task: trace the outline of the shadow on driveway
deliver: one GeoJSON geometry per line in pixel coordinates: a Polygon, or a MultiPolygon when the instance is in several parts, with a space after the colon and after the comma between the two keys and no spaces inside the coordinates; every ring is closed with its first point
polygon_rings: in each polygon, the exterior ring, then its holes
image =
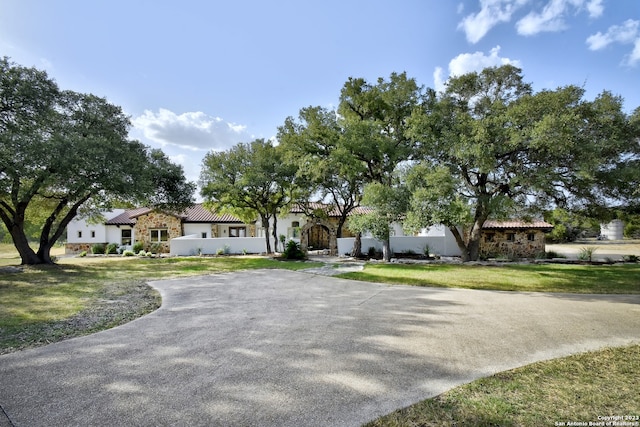
{"type": "Polygon", "coordinates": [[[549,295],[380,285],[279,270],[262,270],[152,282],[162,295],[164,304],[158,311],[128,324],[104,332],[0,357],[0,404],[14,426],[89,425],[169,425],[354,426],[482,376],[536,361],[612,345],[622,345],[640,340],[640,296],[559,298],[549,295]]]}

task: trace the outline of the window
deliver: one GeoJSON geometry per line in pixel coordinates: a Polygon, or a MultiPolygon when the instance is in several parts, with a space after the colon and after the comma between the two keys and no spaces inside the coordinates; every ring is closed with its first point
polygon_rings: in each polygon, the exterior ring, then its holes
{"type": "Polygon", "coordinates": [[[515,242],[515,233],[506,233],[507,241],[511,242],[515,242]]]}
{"type": "Polygon", "coordinates": [[[246,231],[245,227],[229,227],[229,237],[246,237],[246,231]]]}
{"type": "Polygon", "coordinates": [[[82,231],[78,231],[77,234],[78,238],[82,238],[82,231]]]}
{"type": "Polygon", "coordinates": [[[535,241],[535,234],[533,233],[528,233],[527,237],[528,241],[532,242],[535,241]]]}
{"type": "Polygon", "coordinates": [[[300,228],[299,221],[292,221],[291,227],[287,229],[287,237],[292,238],[299,238],[300,228]]]}
{"type": "Polygon", "coordinates": [[[91,230],[91,238],[95,238],[96,236],[96,232],[93,230],[91,230]]]}
{"type": "Polygon", "coordinates": [[[168,230],[166,229],[151,229],[150,232],[151,241],[152,243],[157,242],[164,242],[168,241],[168,230]]]}
{"type": "Polygon", "coordinates": [[[131,245],[132,241],[132,230],[130,229],[122,229],[121,232],[121,244],[124,245],[131,245]]]}
{"type": "Polygon", "coordinates": [[[202,232],[201,234],[201,238],[207,238],[207,232],[202,232]]]}

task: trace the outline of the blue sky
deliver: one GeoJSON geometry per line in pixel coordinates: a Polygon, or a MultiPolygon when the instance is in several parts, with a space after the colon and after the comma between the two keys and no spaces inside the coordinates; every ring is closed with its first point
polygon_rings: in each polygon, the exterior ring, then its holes
{"type": "Polygon", "coordinates": [[[0,0],[0,56],[8,56],[16,63],[46,70],[63,89],[93,93],[121,106],[132,119],[131,137],[163,150],[184,168],[190,180],[198,179],[202,157],[210,150],[224,150],[236,143],[274,137],[287,116],[297,116],[299,109],[311,105],[337,107],[340,90],[348,77],[363,77],[371,81],[403,71],[426,87],[441,88],[449,76],[507,63],[518,65],[536,90],[571,84],[583,85],[589,100],[605,89],[623,97],[627,113],[640,106],[640,0],[371,0],[273,1],[56,0],[0,0]]]}

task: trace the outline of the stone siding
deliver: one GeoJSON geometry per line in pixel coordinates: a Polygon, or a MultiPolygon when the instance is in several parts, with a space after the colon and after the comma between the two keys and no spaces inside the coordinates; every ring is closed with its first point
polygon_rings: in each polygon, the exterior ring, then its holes
{"type": "Polygon", "coordinates": [[[169,241],[173,238],[179,237],[183,235],[183,225],[181,220],[176,216],[157,211],[154,211],[147,214],[141,215],[137,217],[137,221],[134,228],[134,233],[136,242],[142,242],[145,251],[151,250],[154,243],[158,243],[157,241],[151,242],[151,229],[166,229],[168,233],[168,241],[161,242],[161,248],[159,252],[168,253],[170,248],[169,241]]]}
{"type": "Polygon", "coordinates": [[[84,251],[88,252],[86,253],[91,253],[91,247],[95,244],[93,243],[66,243],[65,246],[65,254],[78,254],[84,251]]]}
{"type": "Polygon", "coordinates": [[[545,252],[545,234],[543,231],[534,229],[516,230],[504,229],[506,230],[483,230],[481,242],[481,255],[487,257],[495,257],[506,256],[512,258],[533,258],[540,254],[545,252]],[[507,240],[510,234],[514,235],[513,241],[507,240]],[[533,235],[533,240],[529,240],[529,234],[533,235]]]}

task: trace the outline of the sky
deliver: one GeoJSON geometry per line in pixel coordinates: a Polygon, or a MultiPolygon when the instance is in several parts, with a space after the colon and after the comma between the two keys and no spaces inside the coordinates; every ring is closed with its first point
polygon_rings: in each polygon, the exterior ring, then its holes
{"type": "Polygon", "coordinates": [[[197,181],[203,157],[211,150],[220,151],[257,138],[273,139],[288,116],[297,117],[299,110],[308,106],[337,107],[341,89],[349,77],[361,77],[372,83],[395,72],[405,72],[423,86],[441,90],[449,77],[504,64],[517,65],[536,91],[574,84],[585,88],[585,99],[592,100],[605,89],[623,97],[627,114],[640,106],[640,0],[273,0],[179,0],[0,0],[0,54],[20,65],[42,69],[64,89],[98,95],[119,106],[131,117],[130,137],[165,152],[173,160],[183,166],[188,180],[197,181]]]}

